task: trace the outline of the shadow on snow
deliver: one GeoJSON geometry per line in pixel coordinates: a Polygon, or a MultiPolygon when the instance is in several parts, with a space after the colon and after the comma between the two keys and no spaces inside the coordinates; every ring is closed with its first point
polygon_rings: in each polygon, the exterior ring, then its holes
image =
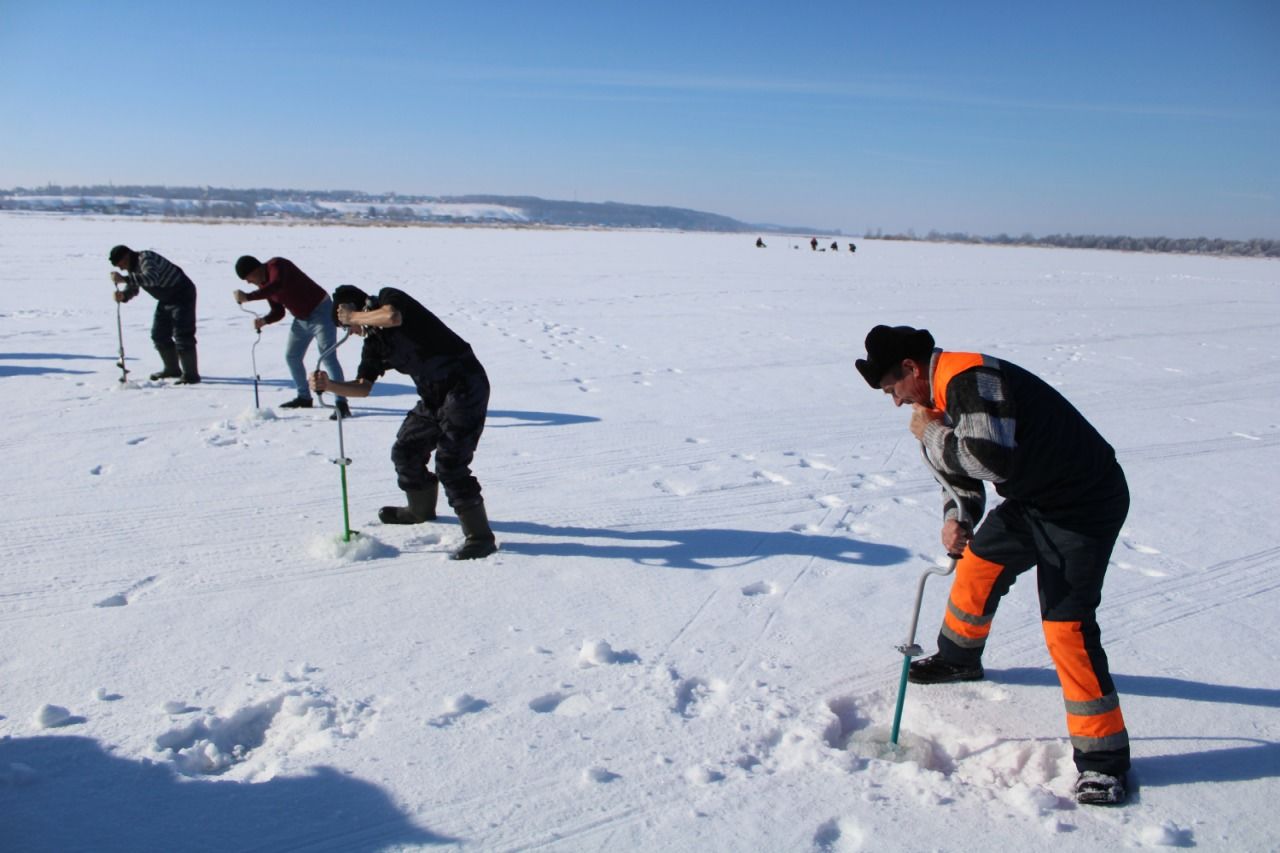
{"type": "MultiPolygon", "coordinates": [[[[1125,694],[1237,705],[1251,705],[1280,710],[1280,689],[1245,687],[1205,683],[1161,676],[1127,675],[1112,672],[1113,679],[1122,698],[1125,694]]],[[[1055,670],[1047,667],[1015,667],[1001,670],[987,669],[988,679],[1001,684],[1058,687],[1059,683],[1055,670]]]]}
{"type": "MultiPolygon", "coordinates": [[[[10,353],[0,353],[0,361],[15,361],[19,360],[50,361],[105,360],[115,360],[114,356],[98,356],[63,353],[45,353],[14,352],[10,353]]],[[[77,370],[41,365],[18,365],[0,364],[0,378],[23,375],[47,375],[51,374],[78,375],[91,374],[92,370],[77,370]]]]}
{"type": "Polygon", "coordinates": [[[144,760],[140,762],[111,756],[95,740],[75,735],[0,740],[0,783],[0,818],[0,835],[5,849],[32,851],[196,851],[322,849],[369,853],[403,845],[450,844],[459,841],[417,826],[381,788],[328,767],[316,767],[306,776],[276,778],[262,783],[191,780],[180,777],[166,765],[144,760]]]}
{"type": "Polygon", "coordinates": [[[868,543],[849,538],[782,531],[775,532],[728,529],[645,530],[631,531],[546,525],[530,522],[499,522],[492,522],[493,529],[503,535],[501,547],[504,552],[541,556],[586,557],[629,560],[645,565],[704,570],[725,567],[710,561],[736,560],[742,565],[772,556],[789,555],[814,557],[847,564],[870,566],[886,566],[906,562],[913,554],[901,547],[868,543]],[[532,542],[512,537],[541,537],[532,542]]]}
{"type": "MultiPolygon", "coordinates": [[[[1280,743],[1247,737],[1233,737],[1183,735],[1171,737],[1130,737],[1134,747],[1134,767],[1143,787],[1153,787],[1210,782],[1246,781],[1280,777],[1280,743]],[[1202,744],[1208,741],[1237,744],[1227,748],[1148,755],[1143,753],[1159,744],[1184,742],[1202,744]]],[[[1280,689],[1213,684],[1161,676],[1112,674],[1123,703],[1125,694],[1177,700],[1254,706],[1272,709],[1280,708],[1280,689]]],[[[1002,670],[987,669],[988,679],[997,684],[1060,687],[1056,673],[1052,668],[1016,667],[1002,670]]]]}
{"type": "Polygon", "coordinates": [[[74,370],[52,367],[20,365],[0,365],[0,378],[24,375],[49,375],[53,374],[72,375],[88,375],[94,371],[80,370],[74,370]]]}
{"type": "Polygon", "coordinates": [[[0,352],[0,360],[116,360],[117,356],[90,355],[61,353],[4,352],[0,352]]]}

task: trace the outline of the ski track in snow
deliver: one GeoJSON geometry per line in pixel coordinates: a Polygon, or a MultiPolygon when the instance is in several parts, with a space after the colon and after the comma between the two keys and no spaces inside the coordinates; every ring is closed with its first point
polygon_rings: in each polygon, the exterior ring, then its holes
{"type": "MultiPolygon", "coordinates": [[[[1185,262],[1227,277],[1273,266],[1076,253],[870,246],[854,284],[802,252],[741,256],[736,237],[207,227],[151,223],[157,247],[189,264],[204,295],[230,280],[226,259],[269,238],[335,280],[353,269],[416,293],[475,346],[494,383],[490,422],[475,461],[502,550],[479,565],[448,561],[462,534],[446,506],[438,524],[399,528],[374,522],[378,505],[397,498],[387,449],[414,394],[406,378],[390,374],[345,424],[352,525],[379,547],[368,560],[307,546],[340,533],[336,429],[323,409],[288,412],[280,330],[265,331],[258,353],[263,408],[255,410],[246,376],[252,337],[233,305],[201,297],[202,387],[147,383],[149,309],[125,308],[129,387],[116,383],[114,311],[108,305],[64,310],[20,305],[0,314],[1,379],[46,409],[9,419],[0,448],[45,461],[41,487],[13,480],[0,586],[1,671],[14,705],[0,706],[0,735],[18,740],[36,731],[93,738],[128,760],[158,762],[191,783],[263,784],[325,765],[383,786],[410,820],[482,849],[881,849],[924,849],[998,825],[1014,847],[1197,846],[1261,850],[1249,803],[1274,799],[1275,775],[1233,780],[1241,806],[1173,772],[1159,750],[1234,728],[1263,744],[1280,739],[1261,688],[1227,687],[1257,704],[1221,705],[1231,725],[1192,728],[1220,674],[1176,644],[1177,670],[1163,675],[1154,637],[1197,636],[1223,654],[1210,626],[1237,625],[1220,643],[1274,640],[1275,626],[1235,618],[1274,610],[1279,587],[1260,486],[1235,508],[1187,507],[1178,490],[1225,466],[1275,473],[1280,381],[1273,370],[1244,376],[1217,343],[1229,340],[1261,359],[1278,324],[1272,296],[1255,305],[1196,300],[1200,289],[1162,271],[1156,290],[1077,270],[1064,273],[1072,302],[1034,286],[1046,263],[1179,269],[1185,262]],[[1150,761],[1156,782],[1123,811],[1077,809],[1068,794],[1075,773],[1028,573],[1000,606],[984,682],[908,691],[901,747],[887,746],[901,660],[895,651],[919,574],[937,560],[938,489],[905,429],[905,414],[862,386],[849,365],[866,326],[891,318],[928,325],[1037,370],[1100,423],[1130,475],[1135,507],[1116,547],[1099,617],[1135,737],[1136,780],[1150,761]],[[1003,268],[990,318],[967,313],[947,269],[1003,268]],[[919,281],[943,308],[925,313],[880,285],[919,281]],[[673,250],[683,268],[658,267],[633,245],[673,250]],[[930,266],[913,251],[964,259],[930,266]],[[509,252],[476,251],[493,234],[509,252]],[[51,654],[34,638],[55,635],[62,646],[51,654]]],[[[8,248],[11,269],[67,265],[105,280],[104,263],[66,256],[65,243],[112,244],[130,222],[6,220],[57,237],[40,265],[8,248]]],[[[396,820],[371,821],[322,840],[332,849],[397,843],[396,820]]],[[[916,639],[931,646],[949,580],[929,581],[916,639]]],[[[0,798],[43,786],[40,767],[0,763],[0,798]]]]}

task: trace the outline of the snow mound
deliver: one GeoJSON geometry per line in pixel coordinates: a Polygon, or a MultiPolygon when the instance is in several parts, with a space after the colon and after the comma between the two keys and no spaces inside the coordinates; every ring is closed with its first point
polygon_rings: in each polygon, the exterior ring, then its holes
{"type": "Polygon", "coordinates": [[[44,729],[60,727],[70,724],[73,719],[69,710],[65,707],[49,704],[45,704],[39,708],[34,717],[34,721],[37,726],[44,729]]]}
{"type": "Polygon", "coordinates": [[[477,713],[489,707],[490,703],[465,692],[446,698],[443,704],[444,712],[433,719],[428,721],[428,725],[438,728],[443,728],[451,725],[459,719],[467,715],[477,713]]]}
{"type": "Polygon", "coordinates": [[[235,419],[236,423],[242,426],[249,426],[258,422],[279,421],[279,417],[273,409],[264,407],[265,408],[248,408],[241,412],[235,419]]]}
{"type": "Polygon", "coordinates": [[[359,735],[374,711],[367,703],[340,701],[322,689],[308,686],[240,707],[223,716],[208,714],[186,725],[172,729],[156,738],[155,747],[181,773],[188,776],[221,775],[239,765],[247,765],[241,774],[251,781],[272,779],[290,754],[313,752],[359,735]]]}
{"type": "Polygon", "coordinates": [[[1191,829],[1182,829],[1171,821],[1165,821],[1159,824],[1145,826],[1138,831],[1137,836],[1139,842],[1144,846],[1183,847],[1190,847],[1195,846],[1193,835],[1191,829]]]}
{"type": "Polygon", "coordinates": [[[356,562],[386,558],[395,556],[399,553],[397,549],[369,535],[353,532],[350,541],[343,541],[341,534],[318,537],[312,540],[308,547],[308,553],[314,558],[324,560],[340,560],[346,562],[356,562]]]}
{"type": "Polygon", "coordinates": [[[725,780],[724,774],[712,768],[704,766],[695,766],[687,769],[684,774],[686,781],[694,785],[708,785],[725,780]]]}

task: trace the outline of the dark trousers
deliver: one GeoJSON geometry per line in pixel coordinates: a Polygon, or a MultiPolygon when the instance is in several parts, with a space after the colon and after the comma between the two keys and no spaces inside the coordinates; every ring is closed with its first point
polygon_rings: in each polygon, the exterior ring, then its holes
{"type": "Polygon", "coordinates": [[[938,643],[943,658],[960,662],[977,662],[981,658],[997,606],[1019,575],[1036,566],[1042,629],[1062,687],[1077,768],[1117,774],[1129,768],[1129,742],[1096,619],[1107,564],[1129,507],[1129,495],[1123,473],[1117,464],[1112,475],[1096,489],[1096,498],[1085,507],[1072,507],[1069,512],[1049,513],[1015,500],[1007,500],[987,515],[959,561],[938,643]]]}
{"type": "Polygon", "coordinates": [[[455,511],[470,508],[482,502],[480,485],[469,468],[485,425],[490,388],[486,373],[476,364],[477,369],[466,372],[453,381],[422,395],[422,399],[405,417],[391,452],[399,487],[405,491],[424,490],[435,478],[442,485],[450,505],[455,511]],[[431,474],[428,468],[433,451],[435,455],[435,475],[431,474]]]}
{"type": "Polygon", "coordinates": [[[196,347],[196,304],[194,299],[188,302],[177,302],[173,303],[157,302],[151,333],[151,337],[157,350],[175,349],[179,351],[194,351],[196,347]]]}

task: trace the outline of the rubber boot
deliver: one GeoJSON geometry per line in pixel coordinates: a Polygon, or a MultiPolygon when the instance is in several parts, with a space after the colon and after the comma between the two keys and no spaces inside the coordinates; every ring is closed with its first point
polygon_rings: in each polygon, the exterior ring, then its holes
{"type": "Polygon", "coordinates": [[[201,383],[201,378],[198,371],[197,354],[195,349],[177,351],[177,355],[181,365],[181,378],[174,384],[179,385],[201,383]]]}
{"type": "Polygon", "coordinates": [[[437,519],[436,508],[438,492],[438,481],[432,481],[425,489],[405,492],[408,502],[407,507],[384,506],[379,511],[379,520],[387,524],[416,524],[437,519]]]}
{"type": "Polygon", "coordinates": [[[179,363],[177,350],[173,345],[162,347],[157,345],[157,350],[162,360],[163,366],[162,370],[150,375],[152,382],[167,378],[176,378],[182,375],[179,363]]]}
{"type": "Polygon", "coordinates": [[[985,673],[980,662],[972,663],[963,663],[948,661],[939,653],[932,656],[915,661],[910,664],[908,678],[911,683],[922,684],[935,684],[982,680],[985,673]]]}
{"type": "Polygon", "coordinates": [[[481,502],[474,506],[458,510],[457,515],[465,537],[465,543],[450,558],[456,560],[467,560],[487,557],[498,550],[493,533],[489,526],[485,505],[481,502]]]}

